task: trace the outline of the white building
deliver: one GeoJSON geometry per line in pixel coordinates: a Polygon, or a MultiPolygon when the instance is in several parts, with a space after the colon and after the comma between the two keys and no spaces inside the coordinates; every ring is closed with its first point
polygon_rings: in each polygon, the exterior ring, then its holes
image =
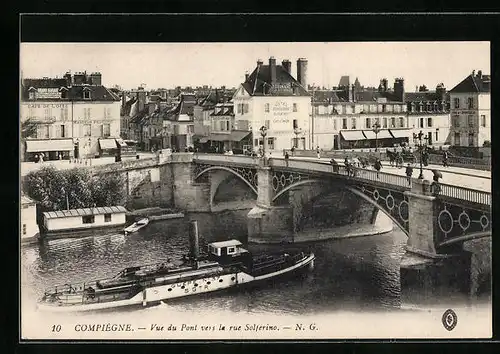
{"type": "Polygon", "coordinates": [[[491,141],[490,89],[491,79],[490,75],[483,75],[480,69],[476,75],[474,71],[450,91],[451,134],[451,144],[455,146],[463,146],[482,147],[485,141],[491,141]]]}
{"type": "Polygon", "coordinates": [[[43,152],[46,160],[58,159],[60,154],[62,158],[77,157],[92,157],[100,154],[109,149],[117,149],[114,139],[120,137],[120,98],[101,84],[101,73],[93,73],[89,75],[84,73],[67,74],[61,79],[24,79],[22,83],[20,115],[21,127],[32,126],[31,132],[24,137],[23,147],[25,160],[34,161],[35,156],[43,152]]]}
{"type": "Polygon", "coordinates": [[[253,136],[253,149],[257,149],[263,142],[260,130],[264,125],[267,129],[267,148],[272,150],[290,149],[294,144],[302,149],[306,148],[309,142],[310,120],[309,114],[311,102],[311,98],[306,88],[307,70],[307,59],[297,59],[297,80],[291,75],[291,62],[285,59],[281,65],[276,65],[276,58],[270,57],[268,65],[263,65],[263,62],[259,60],[255,69],[238,88],[233,98],[235,113],[235,129],[251,131],[253,136]]]}
{"type": "Polygon", "coordinates": [[[37,224],[36,211],[36,203],[31,199],[23,195],[21,198],[21,226],[20,231],[21,242],[33,241],[37,239],[39,235],[39,228],[37,224]]]}

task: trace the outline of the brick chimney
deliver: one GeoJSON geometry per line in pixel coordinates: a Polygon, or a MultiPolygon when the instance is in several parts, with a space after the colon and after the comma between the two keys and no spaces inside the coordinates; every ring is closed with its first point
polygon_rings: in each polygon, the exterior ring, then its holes
{"type": "Polygon", "coordinates": [[[245,74],[245,82],[248,81],[249,75],[249,74],[247,71],[245,74]]]}
{"type": "Polygon", "coordinates": [[[90,74],[90,84],[93,85],[101,86],[102,84],[102,76],[100,72],[94,72],[90,74]]]}
{"type": "Polygon", "coordinates": [[[72,77],[71,72],[67,71],[63,77],[66,81],[66,86],[72,86],[72,77]]]}
{"type": "Polygon", "coordinates": [[[73,81],[74,85],[82,85],[86,83],[86,74],[82,72],[76,72],[73,77],[73,81]]]}
{"type": "Polygon", "coordinates": [[[263,61],[260,59],[258,59],[257,62],[257,66],[260,70],[260,68],[263,64],[263,61]]]}
{"type": "Polygon", "coordinates": [[[478,70],[477,77],[480,79],[482,79],[482,70],[478,70]]]}
{"type": "Polygon", "coordinates": [[[276,82],[276,60],[272,55],[269,59],[269,71],[270,75],[269,79],[271,83],[272,84],[276,82]]]}
{"type": "Polygon", "coordinates": [[[297,80],[307,91],[307,59],[303,58],[299,58],[297,61],[297,80]]]}
{"type": "Polygon", "coordinates": [[[394,93],[398,100],[402,102],[406,101],[405,100],[404,80],[403,78],[396,78],[394,84],[394,93]]]}
{"type": "Polygon", "coordinates": [[[142,87],[139,87],[137,92],[137,96],[138,112],[144,110],[146,103],[146,93],[142,87]]]}
{"type": "Polygon", "coordinates": [[[286,59],[282,61],[282,66],[291,76],[291,62],[287,59],[286,59]]]}

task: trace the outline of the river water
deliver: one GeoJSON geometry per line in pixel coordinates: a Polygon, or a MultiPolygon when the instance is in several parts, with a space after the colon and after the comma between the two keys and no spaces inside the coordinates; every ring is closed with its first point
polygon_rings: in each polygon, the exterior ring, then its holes
{"type": "MultiPolygon", "coordinates": [[[[215,312],[219,309],[247,313],[314,314],[340,310],[361,311],[398,309],[402,306],[399,268],[407,238],[400,230],[373,236],[323,241],[315,243],[286,246],[296,249],[314,252],[316,256],[315,267],[298,277],[272,282],[263,287],[195,296],[172,301],[168,304],[182,310],[201,308],[208,312],[215,312]]],[[[185,219],[153,222],[138,232],[126,236],[115,233],[75,239],[49,240],[39,244],[23,247],[21,251],[22,281],[22,291],[32,301],[43,293],[43,289],[56,285],[112,276],[125,267],[158,262],[179,257],[188,252],[188,219],[198,220],[200,244],[204,245],[208,242],[236,238],[246,243],[246,216],[248,210],[211,214],[202,213],[188,215],[185,219]]],[[[258,252],[281,246],[248,245],[251,251],[258,252]]],[[[433,299],[433,301],[450,301],[447,294],[443,299],[433,299]]]]}

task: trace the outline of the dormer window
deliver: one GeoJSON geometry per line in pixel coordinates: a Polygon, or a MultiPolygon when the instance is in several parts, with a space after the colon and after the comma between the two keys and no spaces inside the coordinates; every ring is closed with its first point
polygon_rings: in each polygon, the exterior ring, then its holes
{"type": "Polygon", "coordinates": [[[68,90],[66,87],[61,87],[59,91],[60,91],[61,95],[61,98],[67,98],[67,94],[68,90]]]}
{"type": "Polygon", "coordinates": [[[83,98],[86,99],[91,99],[91,92],[90,88],[86,87],[85,87],[83,91],[83,98]]]}
{"type": "Polygon", "coordinates": [[[30,88],[28,91],[29,95],[29,99],[31,100],[35,100],[36,98],[36,92],[37,90],[35,88],[31,87],[30,88]]]}

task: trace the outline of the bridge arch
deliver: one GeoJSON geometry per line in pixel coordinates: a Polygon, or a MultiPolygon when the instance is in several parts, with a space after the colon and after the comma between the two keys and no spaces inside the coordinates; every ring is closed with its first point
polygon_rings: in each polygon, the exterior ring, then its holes
{"type": "MultiPolygon", "coordinates": [[[[245,183],[252,191],[256,196],[258,193],[257,189],[243,176],[239,173],[233,169],[228,167],[222,166],[212,166],[203,170],[196,175],[194,179],[196,180],[197,179],[206,173],[210,171],[224,171],[229,173],[237,177],[245,183]]],[[[215,195],[215,193],[218,187],[218,185],[214,186],[210,186],[213,191],[211,194],[211,198],[212,200],[215,195]]],[[[219,181],[219,185],[221,181],[219,181]]]]}
{"type": "MultiPolygon", "coordinates": [[[[389,213],[374,200],[362,192],[352,187],[345,185],[344,188],[355,195],[363,199],[371,204],[381,211],[386,215],[407,235],[410,233],[405,228],[394,216],[389,213]]],[[[292,184],[286,187],[281,190],[273,197],[272,201],[274,202],[284,194],[291,189],[302,185],[313,184],[327,184],[328,182],[323,179],[314,178],[316,179],[309,179],[300,181],[292,184]]]]}
{"type": "Polygon", "coordinates": [[[489,230],[490,231],[476,232],[461,236],[453,237],[447,240],[443,241],[438,244],[438,247],[448,246],[453,244],[465,242],[470,240],[488,237],[491,237],[491,231],[489,230]]]}

